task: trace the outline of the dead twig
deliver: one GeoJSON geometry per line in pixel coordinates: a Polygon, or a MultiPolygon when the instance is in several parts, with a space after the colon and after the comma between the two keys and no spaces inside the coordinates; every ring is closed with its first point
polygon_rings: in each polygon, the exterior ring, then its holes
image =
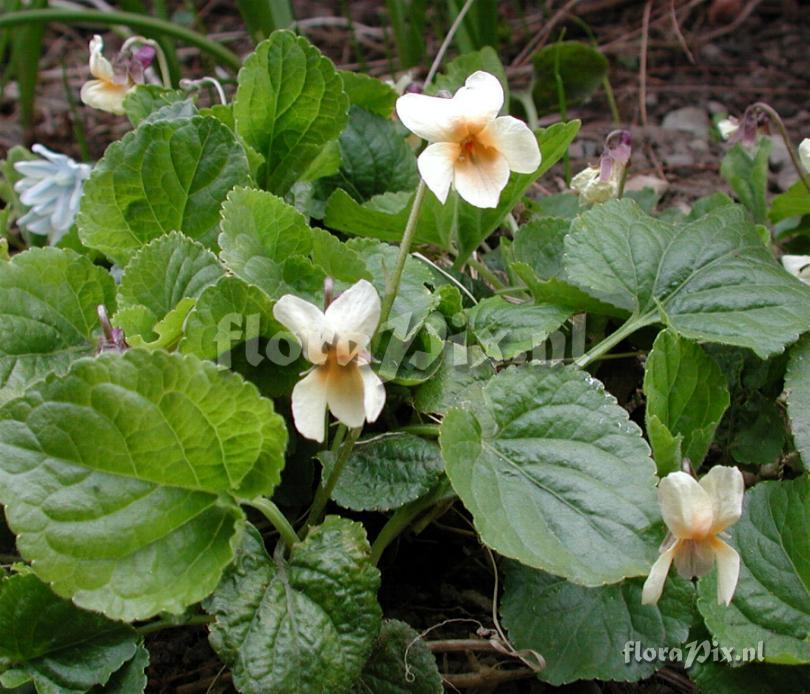
{"type": "Polygon", "coordinates": [[[734,20],[734,21],[725,26],[719,28],[709,32],[697,38],[697,42],[701,45],[703,45],[718,38],[734,31],[744,23],[761,2],[763,0],[750,0],[742,9],[734,20]]]}
{"type": "Polygon", "coordinates": [[[677,39],[681,47],[688,59],[692,64],[696,64],[695,59],[681,30],[676,11],[675,0],[670,0],[670,11],[673,29],[677,39]]]}
{"type": "Polygon", "coordinates": [[[581,0],[569,0],[566,4],[557,11],[551,18],[527,44],[520,52],[512,62],[510,67],[517,67],[526,63],[536,51],[540,49],[544,45],[557,23],[565,17],[581,0]]]}

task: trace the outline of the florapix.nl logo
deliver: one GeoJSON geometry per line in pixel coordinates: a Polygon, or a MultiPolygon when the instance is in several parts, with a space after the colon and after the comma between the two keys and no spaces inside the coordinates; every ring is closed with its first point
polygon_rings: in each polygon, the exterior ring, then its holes
{"type": "Polygon", "coordinates": [[[753,662],[763,662],[765,658],[764,649],[764,642],[760,641],[754,645],[739,649],[727,646],[721,646],[716,639],[693,641],[679,647],[657,646],[645,646],[641,641],[629,641],[625,643],[622,652],[625,664],[644,662],[649,663],[657,662],[662,663],[682,663],[687,669],[695,663],[699,664],[709,661],[740,665],[753,662]]]}

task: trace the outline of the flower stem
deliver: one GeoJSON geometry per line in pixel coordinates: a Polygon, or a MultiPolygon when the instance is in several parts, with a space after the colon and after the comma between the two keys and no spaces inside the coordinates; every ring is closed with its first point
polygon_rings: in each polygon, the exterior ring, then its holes
{"type": "Polygon", "coordinates": [[[472,256],[469,257],[466,262],[470,266],[496,290],[502,290],[506,289],[506,286],[495,273],[486,266],[483,262],[478,260],[472,256]]]}
{"type": "Polygon", "coordinates": [[[810,193],[810,174],[806,172],[801,164],[798,154],[790,139],[783,121],[776,110],[764,102],[757,102],[750,107],[759,110],[767,114],[770,119],[777,127],[790,157],[793,166],[806,189],[810,193]]]}
{"type": "Polygon", "coordinates": [[[439,436],[439,424],[412,424],[403,426],[396,430],[398,432],[409,433],[415,435],[435,438],[439,436]]]}
{"type": "Polygon", "coordinates": [[[357,428],[350,430],[347,438],[343,443],[335,465],[325,484],[319,485],[304,527],[307,528],[320,521],[324,510],[340,477],[354,447],[354,445],[362,430],[362,426],[357,428]]]}
{"type": "Polygon", "coordinates": [[[599,359],[631,334],[642,328],[655,323],[659,320],[656,312],[651,312],[642,316],[632,316],[618,329],[595,346],[589,351],[577,359],[574,363],[578,366],[582,368],[599,359]]]}
{"type": "Polygon", "coordinates": [[[124,25],[139,30],[154,31],[177,39],[194,46],[210,54],[222,64],[236,71],[242,66],[240,58],[224,46],[178,24],[146,15],[134,13],[114,11],[59,9],[41,9],[5,13],[0,18],[0,30],[22,25],[56,22],[79,23],[102,25],[124,25]]]}
{"type": "Polygon", "coordinates": [[[390,517],[373,542],[371,550],[371,560],[376,565],[389,544],[398,536],[419,516],[446,496],[450,490],[450,483],[445,477],[434,489],[423,496],[401,507],[390,517]]]}
{"type": "Polygon", "coordinates": [[[455,35],[468,11],[475,0],[467,0],[457,15],[442,43],[434,59],[424,83],[424,87],[427,87],[432,81],[452,40],[455,35]]]}
{"type": "Polygon", "coordinates": [[[258,497],[246,503],[250,506],[261,512],[280,534],[286,546],[290,548],[294,545],[300,542],[300,538],[292,526],[287,519],[275,504],[271,500],[264,497],[258,497]]]}
{"type": "Polygon", "coordinates": [[[208,624],[214,621],[214,617],[205,613],[200,615],[194,615],[183,621],[178,621],[171,619],[159,619],[153,622],[137,627],[136,630],[140,635],[144,635],[156,632],[168,628],[175,628],[196,625],[208,624]]]}
{"type": "Polygon", "coordinates": [[[426,186],[423,180],[420,180],[414,199],[399,248],[399,253],[393,273],[389,276],[384,297],[382,303],[379,325],[382,327],[386,322],[389,316],[398,291],[403,271],[417,227],[417,222],[426,191],[426,186]]]}
{"type": "Polygon", "coordinates": [[[121,49],[122,52],[133,43],[141,43],[149,46],[155,49],[161,74],[164,89],[172,88],[171,75],[166,56],[162,48],[158,42],[141,36],[134,36],[127,39],[124,43],[121,49]]]}

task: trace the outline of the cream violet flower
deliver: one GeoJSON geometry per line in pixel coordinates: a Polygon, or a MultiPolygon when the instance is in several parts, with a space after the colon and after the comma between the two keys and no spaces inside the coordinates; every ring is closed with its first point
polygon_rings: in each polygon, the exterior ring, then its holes
{"type": "Polygon", "coordinates": [[[40,144],[34,144],[31,150],[44,159],[17,162],[13,167],[24,176],[15,184],[14,189],[20,196],[20,202],[30,209],[18,221],[19,225],[32,233],[48,237],[50,245],[56,244],[72,225],[77,214],[85,180],[90,176],[91,169],[90,165],[77,163],[68,156],[52,152],[40,144]]]}
{"type": "Polygon", "coordinates": [[[806,255],[783,255],[781,259],[783,266],[788,272],[796,277],[806,284],[810,284],[810,256],[806,255]]]}
{"type": "Polygon", "coordinates": [[[666,476],[658,485],[658,498],[663,518],[669,530],[660,550],[661,554],[654,564],[643,587],[642,604],[656,604],[661,595],[668,572],[673,561],[679,574],[686,578],[706,575],[716,560],[717,566],[717,603],[728,605],[733,597],[739,576],[740,560],[736,551],[717,536],[741,517],[744,488],[743,476],[737,468],[718,466],[711,469],[699,482],[685,472],[673,472],[666,476]]]}
{"type": "Polygon", "coordinates": [[[586,204],[604,202],[618,195],[619,181],[612,177],[602,181],[600,169],[599,167],[590,166],[576,174],[571,180],[570,187],[579,194],[581,202],[586,204]]]}
{"type": "Polygon", "coordinates": [[[586,204],[601,203],[618,196],[632,152],[631,141],[631,132],[623,130],[617,130],[610,133],[605,140],[605,147],[600,159],[600,167],[590,166],[577,174],[571,179],[570,187],[579,194],[580,202],[586,204]]]}
{"type": "Polygon", "coordinates": [[[376,290],[368,281],[361,280],[344,292],[322,312],[318,307],[293,295],[284,295],[276,304],[273,311],[275,318],[295,335],[301,343],[305,358],[316,366],[295,387],[292,394],[292,411],[296,428],[305,437],[323,442],[325,434],[325,416],[327,407],[337,419],[350,428],[360,427],[365,421],[374,422],[385,404],[385,389],[380,379],[369,366],[370,358],[367,348],[380,320],[381,302],[376,290]]]}
{"type": "Polygon", "coordinates": [[[800,144],[798,149],[801,163],[804,169],[810,174],[810,138],[805,138],[800,144]]]}
{"type": "Polygon", "coordinates": [[[508,182],[510,172],[533,173],[541,163],[541,156],[535,136],[524,122],[509,116],[497,116],[503,104],[504,94],[499,80],[489,73],[478,71],[471,75],[451,99],[411,93],[398,97],[396,108],[400,120],[409,130],[430,143],[418,157],[418,169],[427,186],[443,204],[452,185],[464,200],[477,207],[488,208],[497,206],[501,192],[508,182]]]}
{"type": "Polygon", "coordinates": [[[155,55],[155,49],[150,46],[144,46],[134,52],[125,50],[118,54],[112,63],[103,56],[103,40],[99,35],[95,35],[89,45],[90,53],[89,66],[91,75],[96,79],[87,81],[82,87],[80,94],[82,102],[94,108],[118,115],[124,115],[123,101],[126,95],[139,84],[144,83],[144,71],[151,63],[155,55]]]}

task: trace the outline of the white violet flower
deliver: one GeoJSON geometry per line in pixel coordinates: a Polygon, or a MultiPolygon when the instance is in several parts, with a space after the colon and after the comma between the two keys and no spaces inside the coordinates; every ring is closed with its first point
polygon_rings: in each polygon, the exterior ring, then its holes
{"type": "Polygon", "coordinates": [[[370,367],[370,357],[367,348],[380,320],[381,305],[378,293],[369,281],[361,280],[344,292],[323,311],[311,303],[290,294],[282,296],[276,304],[273,311],[275,318],[293,333],[301,343],[305,358],[315,366],[295,387],[292,394],[292,411],[296,428],[305,437],[322,442],[325,436],[325,416],[327,407],[337,419],[350,428],[361,427],[365,421],[375,422],[383,407],[386,396],[383,383],[370,367]]]}
{"type": "Polygon", "coordinates": [[[800,160],[803,167],[810,174],[810,138],[805,138],[801,143],[798,148],[800,160]]]}
{"type": "Polygon", "coordinates": [[[663,518],[670,532],[660,547],[660,556],[653,565],[642,591],[642,604],[656,604],[661,595],[668,572],[673,561],[680,575],[686,578],[705,576],[716,561],[717,567],[717,603],[728,605],[733,597],[739,577],[740,560],[738,552],[719,538],[720,533],[738,521],[741,516],[745,482],[739,469],[733,467],[715,466],[699,482],[685,472],[670,472],[658,485],[658,498],[663,518]]]}
{"type": "Polygon", "coordinates": [[[806,284],[810,284],[810,256],[806,255],[783,255],[781,259],[782,264],[786,271],[793,275],[806,284]]]}
{"type": "Polygon", "coordinates": [[[50,244],[56,244],[72,226],[78,211],[84,183],[91,174],[91,165],[77,163],[68,156],[52,152],[40,144],[35,144],[32,148],[33,152],[39,155],[44,159],[17,162],[13,167],[25,177],[15,184],[14,189],[20,196],[21,203],[30,209],[17,221],[20,226],[35,234],[48,236],[50,244]]]}
{"type": "Polygon", "coordinates": [[[723,140],[727,140],[739,130],[740,124],[739,120],[732,115],[717,122],[716,126],[720,135],[723,140]]]}
{"type": "Polygon", "coordinates": [[[464,200],[477,207],[484,208],[497,207],[501,193],[508,181],[510,172],[533,173],[541,163],[541,156],[536,138],[525,123],[511,116],[497,117],[504,101],[503,88],[496,77],[481,70],[471,75],[451,99],[411,93],[398,97],[396,108],[400,120],[409,130],[430,143],[418,157],[418,169],[427,186],[443,204],[452,185],[464,200]]]}

